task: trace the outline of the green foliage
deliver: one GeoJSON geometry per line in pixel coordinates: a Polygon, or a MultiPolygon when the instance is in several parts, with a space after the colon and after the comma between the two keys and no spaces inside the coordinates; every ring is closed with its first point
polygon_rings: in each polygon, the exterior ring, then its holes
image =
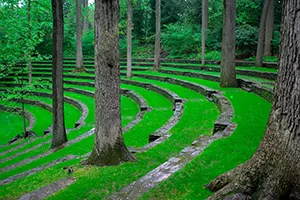
{"type": "Polygon", "coordinates": [[[27,1],[11,1],[7,2],[2,0],[0,2],[0,47],[0,77],[3,77],[10,73],[10,68],[19,62],[28,63],[34,57],[38,56],[39,52],[37,46],[43,42],[45,36],[46,30],[51,29],[52,24],[49,9],[50,11],[50,4],[47,0],[37,1],[31,1],[30,18],[30,22],[28,19],[28,8],[27,1]]]}
{"type": "Polygon", "coordinates": [[[256,50],[257,43],[258,37],[258,28],[247,24],[246,24],[238,27],[236,31],[236,44],[237,48],[236,49],[238,54],[242,56],[244,55],[249,56],[249,55],[252,56],[255,54],[256,50]]]}
{"type": "Polygon", "coordinates": [[[94,55],[94,31],[92,30],[88,30],[87,32],[83,34],[82,41],[83,55],[89,57],[93,57],[94,55]]]}
{"type": "MultiPolygon", "coordinates": [[[[208,51],[210,52],[206,52],[205,55],[205,59],[210,60],[221,60],[222,52],[220,51],[208,51]]],[[[201,59],[200,55],[199,58],[200,59],[201,59]]]]}
{"type": "Polygon", "coordinates": [[[279,54],[280,38],[280,32],[279,30],[275,30],[274,32],[274,36],[272,41],[273,53],[275,54],[279,54]]]}
{"type": "MultiPolygon", "coordinates": [[[[264,62],[278,62],[278,58],[275,56],[264,56],[263,59],[264,62]]],[[[248,61],[255,61],[256,58],[254,57],[250,57],[244,60],[248,61]]]]}
{"type": "Polygon", "coordinates": [[[177,24],[172,24],[164,26],[164,31],[162,34],[162,45],[165,50],[170,54],[169,57],[174,58],[191,58],[191,55],[195,58],[200,51],[201,49],[201,34],[200,27],[195,26],[191,25],[183,24],[175,23],[177,24]]]}
{"type": "MultiPolygon", "coordinates": [[[[135,58],[149,58],[153,57],[154,52],[153,51],[153,45],[150,43],[145,43],[142,45],[139,44],[142,43],[138,40],[137,39],[133,39],[132,42],[132,57],[135,58]]],[[[121,37],[120,40],[120,53],[122,58],[126,58],[127,54],[127,38],[125,37],[121,37]]]]}

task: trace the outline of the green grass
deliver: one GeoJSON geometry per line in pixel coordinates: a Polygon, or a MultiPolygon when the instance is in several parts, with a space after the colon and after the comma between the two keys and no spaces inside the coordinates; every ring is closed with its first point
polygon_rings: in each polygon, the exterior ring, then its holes
{"type": "Polygon", "coordinates": [[[134,126],[131,130],[124,134],[124,138],[126,142],[126,145],[136,147],[141,147],[147,144],[149,140],[149,135],[158,129],[165,124],[172,114],[172,104],[166,98],[159,94],[150,90],[145,89],[141,87],[130,85],[122,84],[121,87],[123,88],[132,90],[140,94],[144,97],[147,102],[148,106],[152,108],[151,112],[147,112],[141,122],[134,126]],[[138,138],[137,136],[138,133],[138,138]]]}
{"type": "MultiPolygon", "coordinates": [[[[36,122],[32,130],[34,132],[38,135],[42,135],[44,130],[46,130],[52,123],[52,116],[50,112],[42,108],[31,105],[25,104],[25,109],[32,114],[33,114],[36,120],[36,122]]],[[[2,104],[10,106],[14,106],[21,107],[21,104],[19,104],[11,102],[2,102],[2,104]]],[[[13,147],[15,147],[15,145],[9,145],[11,146],[6,146],[2,148],[1,147],[1,152],[5,151],[13,147]]],[[[14,137],[14,135],[10,135],[13,137],[14,137]]],[[[22,143],[22,141],[19,143],[18,144],[22,143]]]]}
{"type": "MultiPolygon", "coordinates": [[[[14,113],[4,112],[5,111],[0,111],[1,130],[0,139],[0,144],[7,144],[9,140],[10,140],[15,136],[22,133],[24,129],[23,124],[23,117],[14,113]]],[[[26,119],[26,126],[28,126],[28,123],[26,119]]]]}
{"type": "MultiPolygon", "coordinates": [[[[199,70],[187,70],[175,68],[167,67],[166,67],[162,69],[165,70],[176,71],[187,72],[191,72],[201,74],[209,75],[219,77],[220,75],[220,73],[218,72],[201,71],[199,70]]],[[[259,84],[268,83],[274,83],[274,81],[266,79],[256,77],[241,75],[237,75],[237,78],[242,78],[259,84]]],[[[135,73],[149,73],[147,72],[132,72],[135,73]]]]}
{"type": "MultiPolygon", "coordinates": [[[[221,89],[233,105],[235,113],[233,121],[239,125],[231,137],[217,141],[207,148],[204,152],[185,167],[169,179],[147,193],[140,199],[206,199],[211,193],[204,188],[203,186],[218,175],[225,172],[246,161],[250,158],[255,151],[263,135],[268,118],[271,106],[270,104],[256,95],[251,93],[244,92],[239,89],[221,89]]],[[[173,75],[165,75],[159,74],[162,76],[173,77],[204,85],[216,89],[220,89],[218,84],[213,82],[199,79],[173,75]]],[[[160,75],[156,72],[152,72],[153,75],[160,75]]]]}
{"type": "MultiPolygon", "coordinates": [[[[119,188],[129,183],[139,177],[146,174],[149,170],[153,169],[164,162],[171,156],[177,154],[183,148],[187,146],[201,134],[209,134],[213,127],[213,123],[217,116],[217,111],[216,107],[202,96],[198,94],[199,101],[202,105],[197,108],[196,111],[194,107],[186,106],[184,111],[189,110],[183,116],[182,120],[171,130],[172,136],[166,142],[145,153],[137,155],[138,159],[137,163],[126,163],[117,167],[93,168],[81,168],[76,170],[75,174],[78,178],[76,184],[69,188],[74,195],[68,198],[81,199],[85,196],[90,199],[96,196],[101,199],[97,190],[100,189],[100,192],[107,191],[113,192],[117,188],[110,188],[114,185],[119,188]],[[88,191],[87,193],[78,192],[78,188],[88,191]],[[202,113],[208,113],[207,115],[203,115],[202,113]],[[113,182],[113,184],[107,184],[109,182],[113,182]],[[88,177],[88,183],[86,181],[88,177]]],[[[0,194],[13,195],[8,191],[14,188],[14,190],[27,182],[30,182],[38,177],[42,178],[50,176],[49,171],[43,171],[43,172],[36,174],[3,187],[3,193],[0,194]]],[[[60,157],[68,153],[72,153],[74,154],[78,152],[75,148],[73,144],[74,147],[67,150],[57,152],[57,155],[51,155],[56,157],[60,157]]],[[[80,148],[85,146],[87,151],[91,149],[91,145],[87,145],[88,141],[82,141],[81,144],[77,144],[76,149],[79,147],[81,154],[84,150],[80,148]]],[[[142,126],[136,134],[136,139],[145,130],[142,126]]],[[[65,193],[62,193],[60,197],[52,197],[55,198],[64,199],[69,192],[65,193]]],[[[52,181],[62,177],[51,174],[52,181]]],[[[23,188],[22,193],[30,191],[29,188],[23,188]]],[[[181,87],[183,89],[182,94],[187,90],[181,87]]],[[[40,188],[45,184],[41,183],[40,188]]],[[[105,192],[101,194],[103,195],[107,194],[105,192]]],[[[174,92],[178,91],[178,87],[174,92]]],[[[91,138],[90,144],[92,144],[92,140],[91,138]]],[[[125,140],[127,144],[127,139],[125,139],[125,140]]]]}
{"type": "Polygon", "coordinates": [[[217,176],[227,171],[248,160],[256,150],[264,132],[268,118],[268,114],[270,110],[270,105],[251,93],[242,93],[237,89],[228,89],[223,91],[225,92],[225,96],[230,99],[234,107],[235,112],[235,116],[234,120],[238,125],[237,129],[231,137],[215,142],[210,146],[199,156],[191,162],[183,169],[178,172],[173,176],[159,185],[148,193],[144,195],[141,199],[206,199],[211,193],[203,187],[217,176]],[[247,98],[247,102],[243,100],[247,98]]]}
{"type": "MultiPolygon", "coordinates": [[[[127,124],[134,118],[138,111],[138,108],[134,102],[126,97],[123,97],[121,103],[122,101],[122,112],[127,114],[125,118],[123,118],[123,125],[127,124]],[[132,110],[129,106],[133,106],[132,110]]],[[[68,134],[68,139],[70,140],[75,138],[93,128],[94,123],[94,106],[91,106],[93,105],[94,101],[89,101],[93,104],[90,104],[88,106],[91,111],[88,116],[86,120],[88,123],[85,125],[83,130],[81,129],[73,131],[68,134]]],[[[45,145],[44,145],[30,152],[19,156],[13,159],[6,162],[0,164],[1,169],[2,168],[9,165],[14,164],[20,161],[34,156],[44,152],[48,150],[50,147],[50,143],[45,145]]],[[[17,173],[28,170],[29,169],[33,167],[30,167],[35,165],[33,164],[30,164],[23,166],[1,174],[0,177],[2,179],[17,173]]],[[[89,97],[84,98],[84,96],[66,92],[65,94],[70,97],[77,98],[81,97],[81,99],[85,99],[87,103],[89,98],[91,100],[93,99],[89,97]]],[[[34,146],[32,145],[27,145],[27,146],[16,151],[14,153],[23,151],[25,149],[34,146]]],[[[39,164],[41,163],[39,162],[35,162],[39,164]]],[[[43,163],[42,161],[41,164],[43,163]]]]}

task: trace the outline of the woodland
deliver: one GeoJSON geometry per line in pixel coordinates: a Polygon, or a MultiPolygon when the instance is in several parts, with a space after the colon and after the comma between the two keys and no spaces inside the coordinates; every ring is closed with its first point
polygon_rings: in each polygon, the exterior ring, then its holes
{"type": "Polygon", "coordinates": [[[177,199],[242,200],[259,199],[276,200],[285,199],[300,200],[300,0],[108,0],[0,0],[0,199],[36,200],[41,199],[131,199],[177,199]]]}

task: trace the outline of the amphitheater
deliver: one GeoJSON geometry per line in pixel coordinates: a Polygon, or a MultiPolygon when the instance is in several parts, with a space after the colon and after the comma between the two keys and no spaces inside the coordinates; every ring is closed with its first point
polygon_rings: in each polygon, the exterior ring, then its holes
{"type": "MultiPolygon", "coordinates": [[[[162,60],[162,70],[152,72],[153,59],[135,59],[133,63],[133,78],[126,79],[126,61],[121,59],[121,83],[122,95],[121,99],[122,119],[124,139],[131,152],[137,157],[137,161],[132,163],[124,163],[119,166],[97,168],[80,165],[80,161],[89,155],[92,149],[94,137],[94,60],[86,58],[84,62],[86,73],[74,74],[75,58],[65,58],[64,63],[65,119],[68,142],[59,148],[50,149],[51,142],[52,104],[51,94],[52,60],[33,61],[33,77],[41,83],[34,92],[28,90],[23,98],[15,98],[8,102],[1,102],[0,109],[6,114],[10,112],[8,120],[21,123],[21,117],[17,114],[22,102],[25,104],[26,129],[35,133],[38,136],[18,140],[10,144],[8,142],[22,131],[21,125],[13,128],[8,124],[3,124],[0,153],[0,199],[152,199],[204,199],[212,194],[203,186],[217,176],[248,160],[256,150],[264,133],[269,115],[277,71],[277,63],[264,63],[264,67],[256,67],[250,62],[236,62],[239,88],[219,88],[220,67],[218,61],[209,61],[208,65],[202,66],[199,61],[187,60],[162,60]]],[[[13,87],[21,87],[14,81],[15,75],[27,82],[26,74],[12,74],[0,80],[1,91],[8,91],[13,87]]],[[[19,65],[13,69],[18,72],[24,66],[19,65]]]]}

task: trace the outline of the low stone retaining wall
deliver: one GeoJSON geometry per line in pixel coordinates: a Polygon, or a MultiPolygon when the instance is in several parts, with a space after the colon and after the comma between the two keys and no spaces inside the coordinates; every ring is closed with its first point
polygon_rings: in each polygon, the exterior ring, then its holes
{"type": "Polygon", "coordinates": [[[244,79],[237,79],[239,86],[243,89],[247,91],[252,92],[260,96],[269,102],[272,103],[274,98],[274,91],[270,89],[267,88],[244,79]]]}
{"type": "MultiPolygon", "coordinates": [[[[267,101],[271,103],[273,99],[273,95],[274,95],[273,91],[269,89],[244,79],[237,79],[239,86],[240,87],[245,90],[247,91],[251,91],[256,94],[267,100],[267,101]]],[[[186,76],[195,78],[199,78],[216,82],[220,82],[220,78],[215,76],[209,75],[205,75],[197,73],[191,72],[185,73],[187,72],[183,72],[168,70],[159,70],[161,73],[177,75],[186,76]]]]}

